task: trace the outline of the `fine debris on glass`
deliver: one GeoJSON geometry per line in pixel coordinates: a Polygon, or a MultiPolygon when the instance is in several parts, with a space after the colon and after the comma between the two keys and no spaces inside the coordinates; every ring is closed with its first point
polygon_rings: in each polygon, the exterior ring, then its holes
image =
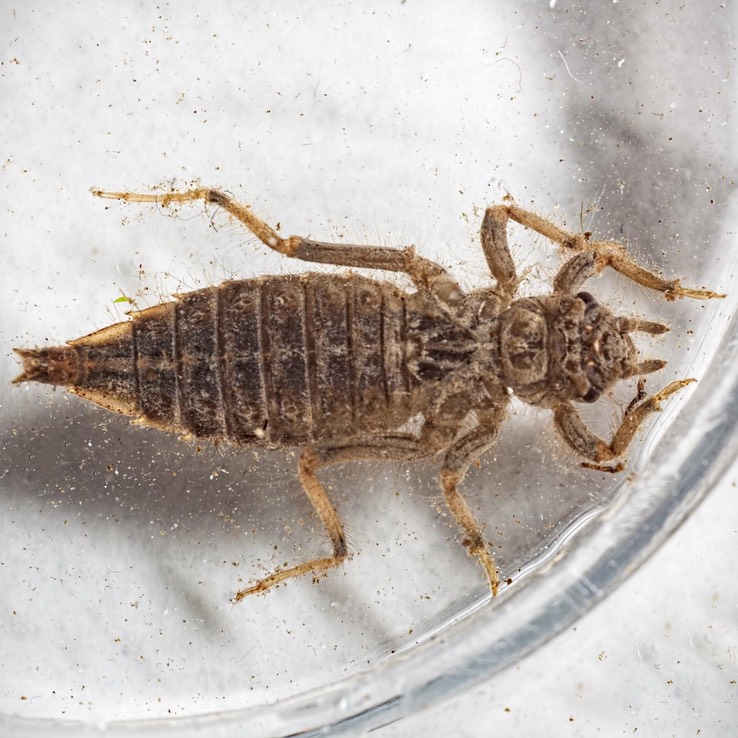
{"type": "Polygon", "coordinates": [[[655,335],[668,331],[667,325],[615,315],[580,287],[607,266],[670,300],[681,297],[709,300],[723,295],[681,287],[679,280],[666,280],[636,264],[619,242],[591,240],[591,233],[572,234],[511,202],[487,209],[481,227],[481,245],[495,284],[466,294],[441,266],[416,254],[414,249],[328,243],[295,236],[283,238],[250,210],[219,190],[201,188],[163,194],[93,191],[100,198],[169,204],[200,200],[223,208],[272,250],[301,261],[405,273],[415,287],[414,293],[355,273],[282,275],[231,281],[176,296],[176,300],[130,314],[132,318],[54,348],[17,349],[24,371],[14,382],[35,381],[68,387],[70,391],[107,409],[136,417],[141,423],[194,438],[252,448],[301,448],[297,472],[303,489],[328,533],[332,553],[274,573],[235,594],[235,601],[307,572],[319,577],[349,557],[344,528],[317,474],[319,469],[349,461],[381,459],[408,461],[441,455],[440,483],[445,501],[464,534],[463,544],[482,566],[494,595],[500,586],[498,573],[483,532],[459,489],[467,468],[494,444],[512,394],[528,404],[551,410],[557,431],[589,468],[620,472],[623,457],[637,430],[662,401],[694,380],[675,381],[648,398],[639,380],[638,391],[609,443],[590,432],[573,404],[595,402],[620,379],[645,375],[663,368],[665,361],[639,358],[629,334],[635,331],[655,335]],[[551,294],[515,299],[519,281],[505,234],[509,219],[541,234],[571,255],[554,279],[551,294]],[[421,419],[419,432],[403,431],[413,417],[421,419]],[[477,423],[462,433],[471,414],[477,423]]]}

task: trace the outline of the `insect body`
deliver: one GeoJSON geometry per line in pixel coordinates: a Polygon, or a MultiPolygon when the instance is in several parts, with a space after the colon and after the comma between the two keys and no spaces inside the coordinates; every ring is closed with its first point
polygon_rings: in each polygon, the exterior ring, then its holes
{"type": "Polygon", "coordinates": [[[414,293],[355,274],[305,274],[232,281],[178,296],[176,300],[131,314],[132,318],[55,348],[17,350],[25,369],[15,382],[32,380],[70,387],[71,391],[106,408],[138,418],[142,423],[193,437],[248,447],[303,448],[297,468],[301,484],[329,534],[332,554],[278,571],[236,594],[236,601],[303,573],[322,574],[349,556],[342,524],[316,473],[321,467],[361,459],[413,460],[443,454],[440,482],[447,505],[465,534],[464,546],[482,563],[494,595],[500,585],[497,570],[480,528],[458,488],[468,467],[494,444],[512,392],[526,403],[553,411],[555,424],[564,440],[594,468],[617,472],[623,465],[603,466],[623,455],[642,422],[666,398],[693,380],[676,381],[648,399],[641,388],[609,443],[589,432],[573,404],[594,402],[618,380],[655,371],[666,363],[659,360],[640,361],[629,334],[635,330],[657,335],[669,329],[662,324],[616,316],[579,287],[607,266],[668,297],[715,298],[717,293],[683,288],[638,266],[619,243],[591,241],[588,234],[573,235],[511,203],[486,210],[480,240],[496,285],[465,294],[442,267],[407,249],[325,243],[294,236],[284,239],[246,208],[217,190],[198,189],[161,195],[95,192],[98,197],[167,204],[198,199],[217,204],[246,225],[263,243],[285,255],[307,261],[406,273],[415,286],[414,293]],[[573,254],[556,276],[551,295],[515,299],[518,281],[505,234],[509,218],[544,235],[573,254]],[[414,417],[422,420],[416,433],[403,430],[414,417]],[[472,414],[477,424],[462,433],[472,414]]]}

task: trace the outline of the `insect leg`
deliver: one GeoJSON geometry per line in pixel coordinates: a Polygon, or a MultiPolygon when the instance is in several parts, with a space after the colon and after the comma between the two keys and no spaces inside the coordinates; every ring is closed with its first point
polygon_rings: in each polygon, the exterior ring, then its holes
{"type": "Polygon", "coordinates": [[[591,233],[571,234],[538,215],[512,204],[501,207],[507,211],[509,217],[525,227],[535,231],[566,249],[585,253],[579,258],[575,258],[563,266],[555,282],[565,288],[568,284],[581,283],[609,266],[633,281],[646,287],[663,293],[668,300],[684,297],[699,299],[721,298],[725,295],[705,290],[696,290],[682,287],[679,279],[667,280],[640,266],[628,254],[624,246],[616,241],[590,241],[591,233]]]}
{"type": "Polygon", "coordinates": [[[414,436],[401,434],[392,436],[379,436],[363,442],[336,447],[308,449],[303,450],[299,461],[298,472],[302,487],[326,529],[331,543],[332,555],[311,560],[290,568],[276,571],[252,586],[241,590],[235,594],[234,601],[238,602],[250,595],[264,592],[280,582],[309,573],[318,576],[341,564],[349,555],[344,531],[336,511],[316,473],[318,469],[347,461],[382,458],[400,460],[419,458],[427,454],[414,436]]]}
{"type": "Polygon", "coordinates": [[[277,570],[251,587],[240,590],[235,594],[234,601],[238,602],[249,595],[265,592],[273,586],[288,579],[310,573],[320,574],[338,565],[349,555],[344,531],[335,509],[322,485],[315,474],[316,469],[320,466],[321,458],[309,449],[304,449],[301,455],[298,467],[298,474],[303,489],[321,520],[328,534],[332,549],[332,555],[311,560],[287,569],[277,570]]]}
{"type": "Polygon", "coordinates": [[[640,427],[649,415],[660,410],[660,402],[694,381],[694,379],[686,379],[673,382],[653,396],[643,399],[643,386],[639,384],[638,393],[635,399],[627,408],[621,423],[608,444],[588,429],[575,409],[570,403],[563,403],[554,408],[554,423],[566,442],[583,457],[595,463],[584,463],[583,466],[602,471],[615,472],[622,471],[625,465],[621,462],[612,466],[602,466],[601,462],[608,462],[622,456],[626,451],[640,427]]]}
{"type": "Polygon", "coordinates": [[[681,288],[679,280],[666,280],[642,268],[626,255],[622,246],[615,242],[589,242],[587,247],[589,250],[578,253],[563,265],[554,279],[554,291],[573,294],[589,279],[599,274],[606,266],[610,266],[630,279],[651,289],[662,292],[669,301],[679,297],[687,297],[699,299],[721,298],[725,295],[712,292],[681,288]]]}
{"type": "Polygon", "coordinates": [[[510,252],[507,239],[508,210],[506,206],[487,207],[480,231],[480,236],[483,250],[491,272],[496,282],[496,292],[509,302],[513,297],[517,288],[517,277],[515,265],[510,252]]]}
{"type": "Polygon", "coordinates": [[[501,424],[505,417],[506,403],[501,404],[484,413],[477,412],[481,424],[455,441],[446,454],[444,464],[440,474],[440,482],[446,503],[466,536],[463,542],[468,551],[469,555],[476,556],[486,573],[493,596],[497,594],[499,587],[499,576],[492,556],[479,525],[458,489],[469,466],[494,444],[501,424]]]}
{"type": "Polygon", "coordinates": [[[174,203],[194,201],[200,200],[220,206],[241,222],[260,240],[267,246],[287,255],[286,239],[281,238],[268,224],[253,214],[249,208],[238,203],[227,195],[217,190],[209,188],[198,188],[185,191],[162,193],[136,193],[124,191],[116,192],[92,189],[92,194],[103,199],[115,199],[130,202],[154,202],[165,208],[174,203]]]}
{"type": "Polygon", "coordinates": [[[367,245],[330,243],[312,240],[298,236],[282,237],[264,221],[256,216],[248,206],[240,204],[223,192],[209,188],[199,188],[181,192],[155,193],[111,192],[93,189],[93,195],[106,199],[117,199],[132,202],[155,202],[166,208],[171,203],[201,200],[221,207],[242,223],[265,245],[285,256],[312,263],[320,263],[355,268],[363,268],[406,273],[418,289],[431,292],[443,303],[455,306],[463,303],[465,293],[440,265],[417,255],[413,247],[395,248],[367,245]]]}

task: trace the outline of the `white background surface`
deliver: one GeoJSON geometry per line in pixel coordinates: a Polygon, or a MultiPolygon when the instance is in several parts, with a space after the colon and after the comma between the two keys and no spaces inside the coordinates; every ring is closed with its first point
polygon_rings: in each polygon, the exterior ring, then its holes
{"type": "MultiPolygon", "coordinates": [[[[269,255],[244,262],[242,233],[220,220],[218,238],[206,238],[207,217],[154,218],[151,209],[107,211],[86,194],[90,186],[143,188],[176,178],[230,187],[270,220],[309,235],[399,243],[412,241],[476,281],[486,278],[476,247],[477,210],[508,192],[570,223],[582,204],[601,203],[593,225],[646,246],[658,234],[668,240],[648,256],[675,273],[704,274],[717,265],[700,262],[701,250],[735,242],[735,225],[724,219],[734,193],[734,49],[722,29],[735,27],[735,12],[720,4],[609,3],[515,2],[412,3],[376,4],[271,2],[230,5],[56,2],[0,3],[2,119],[3,299],[17,309],[2,311],[3,347],[45,336],[66,338],[123,316],[110,306],[118,288],[150,305],[171,292],[230,276],[229,270],[281,271],[284,265],[269,255]]],[[[111,711],[198,710],[235,706],[252,695],[271,700],[316,677],[316,650],[355,647],[349,663],[362,663],[354,609],[369,608],[358,624],[382,633],[388,620],[420,622],[441,605],[405,596],[408,590],[424,592],[435,574],[427,559],[383,595],[398,608],[392,613],[371,598],[331,602],[329,625],[317,632],[309,616],[344,585],[326,582],[322,594],[299,590],[255,603],[239,635],[263,653],[256,681],[234,691],[231,672],[198,671],[200,652],[172,664],[163,656],[205,629],[218,657],[231,649],[220,623],[232,616],[207,603],[224,602],[233,583],[217,545],[230,526],[217,524],[191,567],[216,583],[182,603],[178,571],[152,538],[189,544],[182,527],[169,528],[179,500],[170,493],[136,510],[134,479],[163,474],[176,451],[159,460],[154,443],[126,456],[133,497],[118,480],[119,506],[90,493],[77,506],[40,467],[64,463],[64,483],[78,475],[108,489],[107,479],[74,468],[79,449],[65,452],[57,438],[70,424],[85,442],[95,415],[36,388],[2,398],[7,449],[29,426],[28,396],[34,397],[32,425],[52,413],[51,433],[28,438],[37,468],[3,504],[4,632],[22,636],[23,654],[5,637],[2,666],[44,664],[42,686],[21,704],[25,682],[3,667],[5,704],[12,714],[72,714],[83,719],[105,719],[111,711]],[[40,500],[26,531],[15,520],[35,492],[40,500]],[[150,630],[137,642],[124,626],[136,615],[150,630]],[[104,687],[125,673],[125,698],[104,687]],[[43,641],[56,614],[53,651],[43,641]],[[148,593],[164,587],[154,606],[148,593]]],[[[738,628],[735,470],[671,541],[622,588],[559,638],[480,689],[384,730],[387,735],[625,735],[729,735],[735,717],[738,628]]],[[[413,526],[397,524],[378,563],[424,555],[413,526]]],[[[399,521],[411,510],[428,530],[438,522],[426,499],[378,498],[399,521]]],[[[202,470],[189,529],[206,526],[219,508],[206,506],[218,483],[202,470]]],[[[135,444],[133,433],[114,423],[104,440],[89,435],[88,469],[118,436],[135,444]]],[[[651,305],[682,336],[693,327],[689,306],[651,305]]],[[[462,553],[446,562],[460,591],[479,582],[462,553]]],[[[367,553],[351,563],[356,577],[371,576],[377,559],[367,553]]],[[[351,522],[368,539],[377,516],[373,508],[351,522]]],[[[695,366],[707,353],[700,331],[685,353],[695,366]]],[[[444,552],[449,534],[441,522],[430,553],[444,552]]],[[[17,366],[9,356],[0,375],[5,393],[17,366]]],[[[276,469],[280,485],[295,476],[291,461],[276,469]]],[[[184,471],[195,475],[197,463],[184,459],[184,471]]],[[[228,493],[216,499],[228,513],[228,493]]],[[[373,536],[383,546],[381,526],[373,536]]]]}

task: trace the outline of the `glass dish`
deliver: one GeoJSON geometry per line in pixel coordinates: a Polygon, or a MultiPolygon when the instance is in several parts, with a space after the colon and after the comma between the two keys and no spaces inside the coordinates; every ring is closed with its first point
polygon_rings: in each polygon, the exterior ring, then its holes
{"type": "MultiPolygon", "coordinates": [[[[270,736],[353,731],[379,726],[504,670],[575,620],[615,588],[673,531],[717,479],[736,451],[735,235],[733,97],[725,84],[735,66],[728,37],[735,10],[609,5],[593,13],[587,3],[468,2],[456,6],[388,4],[374,11],[353,3],[221,7],[204,15],[189,1],[149,14],[102,3],[94,17],[69,1],[48,9],[32,3],[8,17],[5,27],[4,142],[3,312],[0,341],[7,354],[0,373],[2,546],[0,577],[5,606],[0,625],[0,728],[7,734],[194,734],[270,736]],[[468,475],[463,492],[487,530],[504,577],[513,580],[492,603],[480,568],[467,557],[439,497],[437,465],[349,464],[323,474],[349,533],[355,558],[317,584],[300,580],[233,607],[232,592],[287,560],[296,562],[325,549],[324,536],[297,484],[295,453],[259,454],[183,443],[39,386],[10,387],[17,368],[10,347],[63,342],[125,317],[128,296],[141,308],[211,282],[305,268],[266,253],[220,212],[194,205],[170,214],[154,207],[105,203],[88,196],[90,186],[139,189],[192,179],[226,188],[283,231],[330,240],[407,244],[447,266],[466,288],[490,282],[476,236],[484,207],[506,196],[567,226],[626,241],[639,261],[692,284],[731,293],[725,301],[668,303],[609,274],[586,287],[618,311],[670,324],[668,337],[640,341],[645,354],[670,360],[667,368],[647,381],[652,391],[679,377],[696,376],[700,382],[669,401],[639,437],[623,475],[584,471],[554,437],[549,414],[516,406],[494,450],[468,475]]],[[[544,240],[511,227],[523,294],[544,291],[562,260],[544,240]]],[[[635,390],[626,383],[587,415],[592,426],[605,435],[635,390]]]]}

